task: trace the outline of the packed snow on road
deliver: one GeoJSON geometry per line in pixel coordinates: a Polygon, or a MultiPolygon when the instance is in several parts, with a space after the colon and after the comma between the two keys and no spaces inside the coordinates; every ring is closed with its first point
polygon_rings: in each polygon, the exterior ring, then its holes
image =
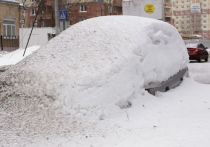
{"type": "MultiPolygon", "coordinates": [[[[194,67],[190,67],[190,77],[186,77],[180,86],[165,93],[158,92],[156,96],[151,95],[144,90],[144,86],[151,82],[160,82],[166,80],[170,77],[189,65],[188,54],[184,43],[174,27],[169,24],[156,20],[138,17],[128,16],[111,16],[107,17],[100,17],[83,21],[71,27],[53,39],[46,45],[37,50],[31,55],[11,67],[0,75],[0,144],[4,146],[51,147],[82,147],[86,146],[93,147],[129,147],[127,146],[137,147],[141,146],[148,147],[159,146],[163,147],[174,146],[188,147],[195,146],[206,146],[210,145],[209,137],[210,121],[210,103],[209,99],[210,95],[210,86],[207,84],[198,83],[191,78],[191,72],[194,67]]],[[[0,56],[0,64],[8,61],[5,54],[0,56]]]]}

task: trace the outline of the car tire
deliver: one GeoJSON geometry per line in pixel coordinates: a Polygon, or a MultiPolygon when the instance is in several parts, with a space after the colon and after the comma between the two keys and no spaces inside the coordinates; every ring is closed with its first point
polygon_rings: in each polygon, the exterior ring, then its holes
{"type": "Polygon", "coordinates": [[[165,89],[165,92],[169,91],[170,89],[168,85],[165,89]]]}
{"type": "Polygon", "coordinates": [[[205,62],[208,62],[208,58],[207,59],[206,57],[205,62]]]}

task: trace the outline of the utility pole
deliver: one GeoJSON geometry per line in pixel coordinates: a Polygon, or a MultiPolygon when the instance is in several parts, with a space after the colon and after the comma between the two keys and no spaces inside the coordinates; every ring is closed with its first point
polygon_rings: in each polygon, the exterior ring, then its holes
{"type": "Polygon", "coordinates": [[[41,0],[39,1],[38,10],[36,11],[36,15],[32,25],[32,28],[29,35],[28,40],[26,44],[25,49],[23,55],[24,57],[25,54],[30,40],[34,27],[37,20],[37,18],[42,8],[43,8],[43,4],[44,0],[41,0]]]}
{"type": "Polygon", "coordinates": [[[53,1],[56,3],[54,3],[55,11],[55,25],[56,35],[60,33],[59,24],[58,11],[58,0],[53,1]]]}

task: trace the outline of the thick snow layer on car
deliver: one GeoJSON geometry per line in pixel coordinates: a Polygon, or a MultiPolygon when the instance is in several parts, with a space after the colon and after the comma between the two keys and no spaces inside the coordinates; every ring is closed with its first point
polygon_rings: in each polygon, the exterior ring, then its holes
{"type": "Polygon", "coordinates": [[[151,82],[158,82],[166,80],[171,76],[187,66],[188,60],[188,55],[185,45],[176,29],[169,24],[157,20],[130,16],[111,16],[107,17],[99,17],[83,21],[73,26],[62,33],[36,52],[30,57],[25,59],[21,62],[0,75],[0,107],[2,115],[0,117],[1,127],[5,130],[0,138],[1,143],[16,141],[22,137],[36,136],[39,134],[60,134],[70,133],[74,134],[85,132],[84,128],[94,128],[94,121],[99,120],[103,120],[105,116],[110,115],[114,112],[121,114],[124,113],[123,109],[131,107],[134,103],[133,101],[142,97],[145,93],[144,86],[151,82]],[[14,136],[21,136],[17,140],[14,136]],[[4,138],[10,134],[9,138],[4,138]]]}
{"type": "Polygon", "coordinates": [[[187,43],[186,46],[188,48],[197,48],[198,43],[187,43]]]}
{"type": "Polygon", "coordinates": [[[210,56],[210,48],[209,48],[207,49],[206,49],[210,56]]]}
{"type": "Polygon", "coordinates": [[[102,18],[91,19],[80,23],[72,27],[53,40],[32,58],[26,64],[25,68],[39,78],[39,81],[49,81],[48,92],[52,90],[55,96],[67,101],[77,101],[81,106],[81,102],[88,104],[86,101],[94,100],[90,104],[106,100],[107,102],[128,97],[150,82],[162,81],[177,73],[180,69],[185,68],[188,61],[188,56],[184,44],[175,28],[168,24],[163,22],[143,18],[133,17],[100,17],[102,18]],[[103,96],[96,96],[95,89],[103,96]],[[82,95],[88,95],[87,99],[82,95]]]}
{"type": "Polygon", "coordinates": [[[193,63],[188,65],[190,73],[190,76],[196,81],[203,84],[210,84],[210,63],[193,63]],[[205,65],[202,65],[203,64],[205,65]]]}

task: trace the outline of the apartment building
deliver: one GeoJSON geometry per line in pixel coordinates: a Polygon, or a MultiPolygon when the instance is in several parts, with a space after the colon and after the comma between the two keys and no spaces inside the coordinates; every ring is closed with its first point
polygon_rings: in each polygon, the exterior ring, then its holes
{"type": "Polygon", "coordinates": [[[70,4],[69,2],[69,11],[70,21],[70,25],[72,25],[78,22],[86,19],[100,16],[113,15],[121,15],[122,13],[122,0],[72,0],[70,4]]]}
{"type": "Polygon", "coordinates": [[[174,0],[173,3],[173,15],[174,25],[178,30],[181,34],[185,35],[189,35],[196,34],[203,36],[202,37],[210,39],[210,0],[174,0]]]}

